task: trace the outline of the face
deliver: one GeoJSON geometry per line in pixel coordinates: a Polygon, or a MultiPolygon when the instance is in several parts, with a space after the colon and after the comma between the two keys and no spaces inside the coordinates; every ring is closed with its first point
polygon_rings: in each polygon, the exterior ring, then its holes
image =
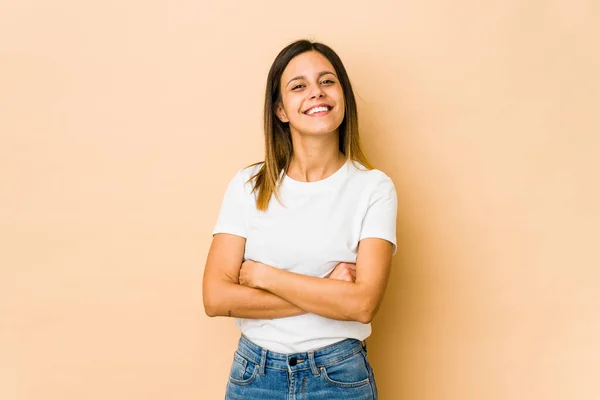
{"type": "Polygon", "coordinates": [[[317,51],[309,51],[301,54],[293,58],[286,67],[282,75],[280,83],[281,91],[281,102],[277,105],[276,112],[278,118],[283,122],[289,122],[291,132],[308,135],[323,135],[336,133],[344,117],[344,99],[343,90],[340,84],[334,68],[327,58],[317,51]]]}

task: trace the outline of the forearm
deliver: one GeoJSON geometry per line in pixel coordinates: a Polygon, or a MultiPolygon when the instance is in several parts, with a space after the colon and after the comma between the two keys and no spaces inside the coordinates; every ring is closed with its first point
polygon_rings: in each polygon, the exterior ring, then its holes
{"type": "Polygon", "coordinates": [[[307,311],[272,293],[259,289],[252,288],[232,282],[221,281],[212,284],[210,288],[205,288],[204,296],[205,310],[210,317],[221,316],[256,319],[273,319],[301,315],[307,311]]]}
{"type": "Polygon", "coordinates": [[[331,319],[355,321],[366,323],[370,322],[378,306],[370,301],[364,284],[328,279],[323,279],[295,273],[271,267],[268,270],[268,278],[261,281],[259,287],[285,300],[303,310],[331,319]]]}

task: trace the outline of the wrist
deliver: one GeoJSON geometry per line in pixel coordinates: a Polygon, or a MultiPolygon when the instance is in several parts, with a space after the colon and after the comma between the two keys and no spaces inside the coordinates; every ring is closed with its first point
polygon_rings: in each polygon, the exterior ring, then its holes
{"type": "Polygon", "coordinates": [[[258,289],[264,290],[268,291],[269,286],[269,282],[271,282],[270,276],[274,269],[274,268],[266,264],[258,263],[259,273],[257,277],[256,284],[258,289]]]}

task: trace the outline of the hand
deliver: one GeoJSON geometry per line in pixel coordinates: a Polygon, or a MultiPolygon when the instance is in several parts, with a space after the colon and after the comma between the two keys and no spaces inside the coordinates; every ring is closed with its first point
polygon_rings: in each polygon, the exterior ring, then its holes
{"type": "Polygon", "coordinates": [[[261,288],[261,279],[264,279],[264,273],[267,266],[264,264],[250,260],[245,260],[240,268],[239,277],[239,283],[242,285],[253,288],[261,288]]]}
{"type": "Polygon", "coordinates": [[[328,279],[332,279],[344,281],[348,282],[353,283],[355,282],[356,274],[356,264],[350,263],[340,262],[342,263],[337,264],[333,271],[327,276],[328,279]]]}

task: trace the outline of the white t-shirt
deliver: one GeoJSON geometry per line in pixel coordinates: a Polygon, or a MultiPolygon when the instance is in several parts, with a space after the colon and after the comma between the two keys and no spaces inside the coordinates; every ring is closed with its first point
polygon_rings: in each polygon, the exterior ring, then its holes
{"type": "MultiPolygon", "coordinates": [[[[316,277],[326,277],[339,262],[356,263],[358,242],[365,238],[380,238],[391,242],[396,252],[396,227],[397,197],[393,181],[380,170],[368,170],[356,162],[347,161],[342,168],[323,180],[312,182],[300,182],[285,176],[279,189],[281,205],[273,195],[266,212],[256,210],[256,193],[251,193],[252,183],[247,181],[260,169],[262,164],[240,170],[231,181],[225,194],[213,234],[228,233],[246,238],[244,258],[293,272],[316,277]]],[[[269,350],[281,353],[303,352],[315,349],[349,338],[363,340],[371,334],[371,325],[358,322],[334,320],[310,313],[297,316],[273,319],[236,319],[236,324],[244,335],[253,342],[269,350]]]]}

